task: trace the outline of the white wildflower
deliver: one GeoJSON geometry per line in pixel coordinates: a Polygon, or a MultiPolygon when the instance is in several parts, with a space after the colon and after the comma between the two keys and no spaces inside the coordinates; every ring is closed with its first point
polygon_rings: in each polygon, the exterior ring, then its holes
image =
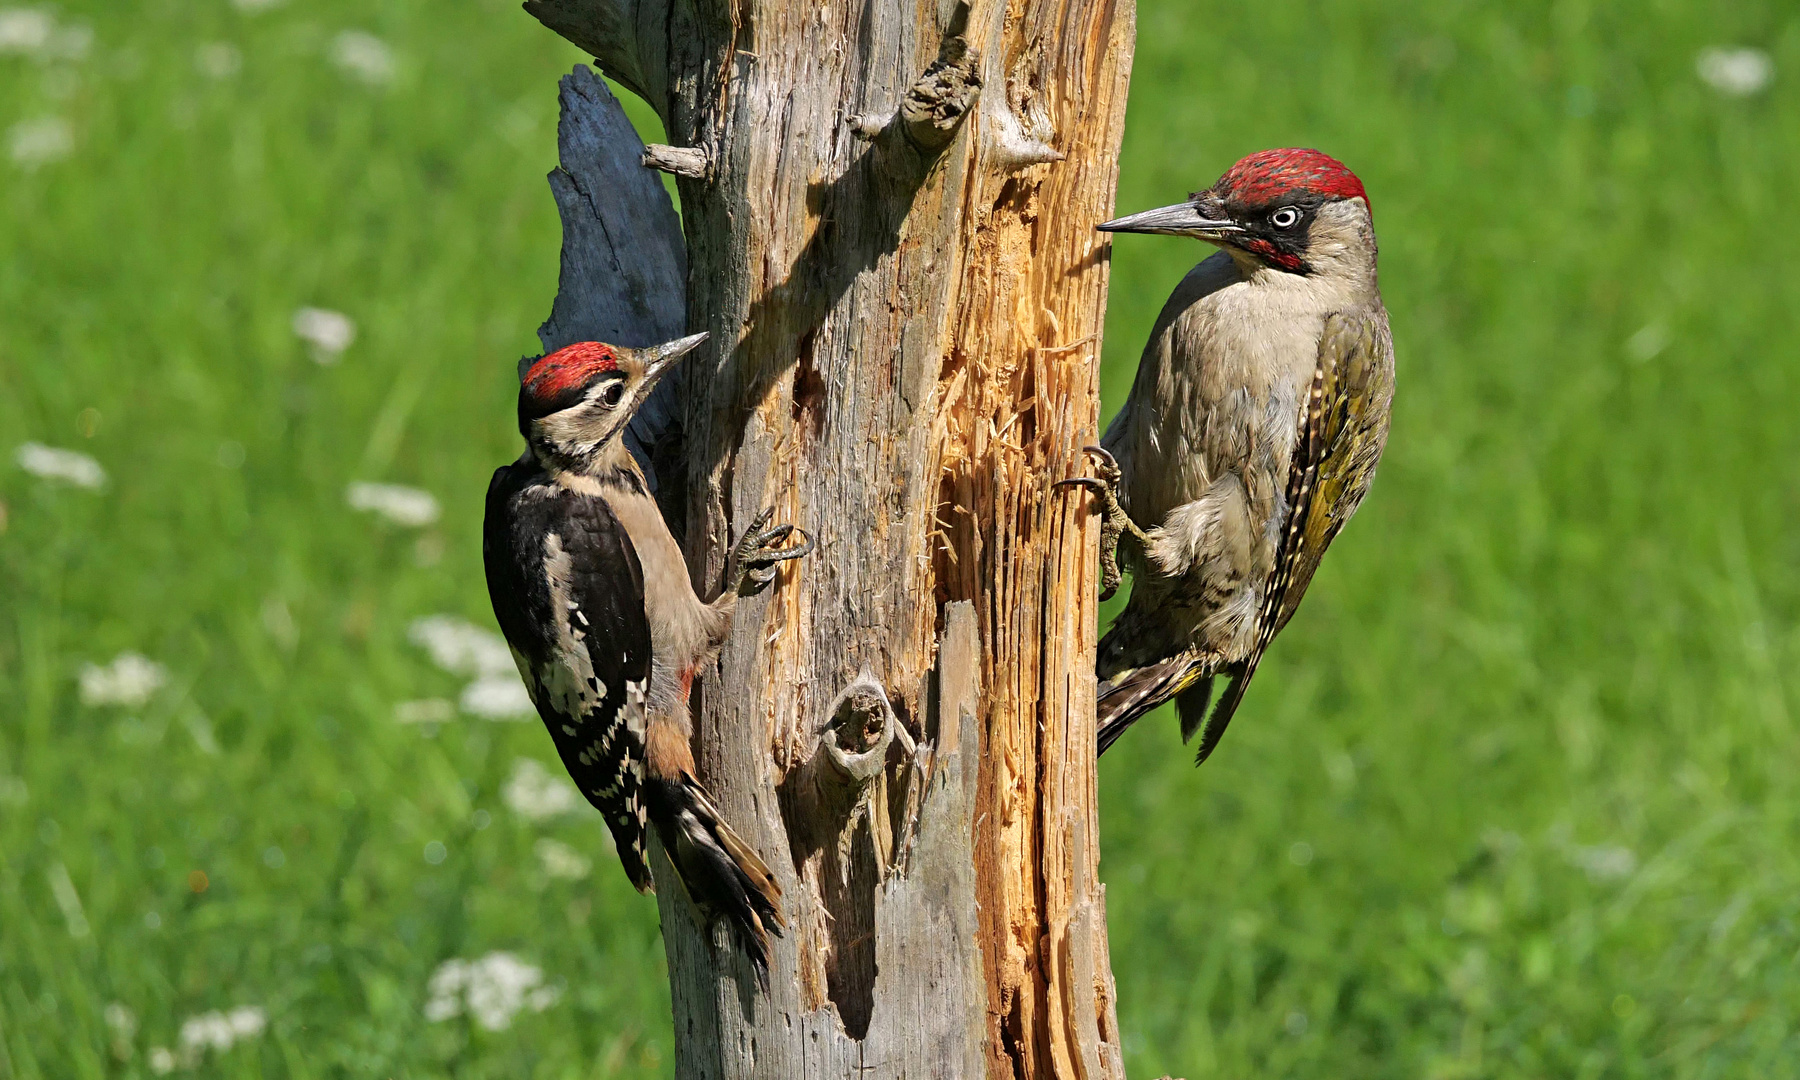
{"type": "Polygon", "coordinates": [[[132,1056],[134,1040],[138,1029],[138,1019],[134,1011],[123,1003],[115,1001],[108,1004],[103,1011],[103,1017],[111,1035],[110,1046],[115,1057],[121,1061],[128,1060],[132,1056]]]}
{"type": "Polygon", "coordinates": [[[33,8],[0,8],[0,53],[34,54],[42,52],[49,46],[56,29],[55,21],[47,11],[33,8]]]}
{"type": "Polygon", "coordinates": [[[1616,881],[1630,876],[1637,868],[1637,858],[1631,849],[1616,845],[1602,845],[1589,847],[1575,847],[1568,850],[1569,862],[1586,872],[1591,881],[1598,883],[1616,881]]]}
{"type": "Polygon", "coordinates": [[[46,117],[41,119],[23,121],[13,126],[8,132],[8,153],[14,163],[28,170],[59,160],[69,155],[73,148],[73,136],[68,124],[60,118],[46,117]]]}
{"type": "Polygon", "coordinates": [[[228,1012],[213,1011],[190,1018],[181,1025],[180,1038],[184,1062],[195,1065],[207,1050],[226,1051],[236,1043],[260,1036],[266,1028],[267,1018],[263,1009],[253,1006],[242,1006],[228,1012]]]}
{"type": "Polygon", "coordinates": [[[454,674],[474,676],[461,695],[459,706],[466,713],[492,720],[507,720],[529,717],[536,712],[517,671],[510,649],[500,635],[453,616],[437,615],[416,619],[409,629],[409,639],[428,650],[437,665],[454,674]]]}
{"type": "Polygon", "coordinates": [[[197,70],[205,76],[216,79],[225,79],[235,75],[240,71],[242,59],[239,50],[229,43],[219,42],[201,44],[196,51],[195,62],[197,70]]]}
{"type": "Polygon", "coordinates": [[[464,713],[495,721],[528,719],[536,714],[534,704],[516,671],[484,676],[468,684],[460,697],[459,704],[464,713]]]}
{"type": "Polygon", "coordinates": [[[64,863],[58,862],[51,866],[46,875],[52,894],[64,918],[69,933],[72,938],[83,938],[89,935],[90,927],[78,893],[64,863]]]}
{"type": "Polygon", "coordinates": [[[80,24],[58,25],[54,17],[46,10],[37,8],[0,8],[0,55],[11,54],[31,56],[41,61],[56,60],[78,60],[84,57],[91,47],[93,36],[91,28],[80,24]]]}
{"type": "Polygon", "coordinates": [[[144,705],[166,680],[166,670],[159,664],[133,652],[123,652],[107,665],[85,664],[79,674],[79,693],[81,702],[89,707],[111,705],[134,707],[144,705]]]}
{"type": "Polygon", "coordinates": [[[534,850],[545,873],[550,877],[575,880],[587,877],[592,868],[592,860],[569,845],[550,838],[539,838],[534,845],[534,850]]]}
{"type": "Polygon", "coordinates": [[[152,1072],[158,1075],[166,1075],[175,1070],[178,1063],[174,1054],[167,1048],[159,1046],[151,1049],[148,1055],[149,1066],[152,1072]]]}
{"type": "Polygon", "coordinates": [[[555,987],[544,985],[543,971],[507,952],[496,951],[476,960],[448,960],[430,978],[425,1016],[433,1022],[447,1020],[467,1012],[485,1029],[495,1031],[507,1029],[520,1010],[541,1011],[555,1003],[561,994],[555,987]]]}
{"type": "Polygon", "coordinates": [[[401,702],[396,705],[394,718],[397,723],[406,724],[429,724],[442,723],[455,718],[455,705],[451,702],[443,699],[433,698],[401,702]]]}
{"type": "Polygon", "coordinates": [[[1625,347],[1629,356],[1639,362],[1647,362],[1661,353],[1669,343],[1669,333],[1665,327],[1656,323],[1650,323],[1641,328],[1627,339],[1625,347]]]}
{"type": "Polygon", "coordinates": [[[89,456],[76,451],[55,448],[32,442],[19,445],[15,453],[15,460],[19,467],[41,478],[63,481],[82,488],[97,489],[105,483],[106,475],[99,463],[89,456]]]}
{"type": "Polygon", "coordinates": [[[287,650],[293,649],[298,641],[299,629],[290,609],[284,599],[276,595],[271,595],[264,600],[260,610],[260,620],[264,629],[279,646],[287,650]]]}
{"type": "Polygon", "coordinates": [[[408,631],[409,639],[429,652],[434,663],[452,674],[467,675],[488,675],[516,671],[510,650],[501,636],[451,615],[433,615],[414,620],[408,631]]]}
{"type": "Polygon", "coordinates": [[[1766,88],[1774,74],[1773,62],[1769,54],[1759,49],[1746,47],[1734,48],[1713,47],[1702,51],[1696,60],[1696,70],[1701,79],[1720,93],[1735,97],[1751,96],[1766,88]]]}
{"type": "Polygon", "coordinates": [[[138,1025],[138,1020],[134,1011],[121,1002],[111,1002],[104,1008],[103,1017],[109,1029],[114,1032],[122,1033],[127,1039],[135,1035],[138,1025]]]}
{"type": "Polygon", "coordinates": [[[359,31],[344,31],[333,40],[331,51],[332,61],[346,73],[369,85],[378,85],[390,82],[394,75],[395,63],[392,51],[386,43],[371,34],[359,31]]]}
{"type": "Polygon", "coordinates": [[[314,361],[325,366],[335,363],[341,354],[354,342],[357,332],[356,324],[349,316],[334,310],[303,306],[295,312],[292,321],[293,334],[310,345],[314,361]]]}
{"type": "Polygon", "coordinates": [[[515,760],[512,772],[502,789],[502,799],[512,811],[529,821],[541,821],[575,810],[580,804],[580,795],[573,786],[564,779],[553,774],[535,759],[521,758],[515,760]]]}
{"type": "Polygon", "coordinates": [[[93,31],[89,26],[76,24],[60,26],[40,54],[46,58],[78,61],[86,57],[93,43],[93,31]]]}
{"type": "Polygon", "coordinates": [[[421,489],[401,485],[361,482],[349,484],[345,498],[352,508],[373,512],[396,524],[411,527],[425,527],[437,521],[442,510],[433,494],[421,489]]]}

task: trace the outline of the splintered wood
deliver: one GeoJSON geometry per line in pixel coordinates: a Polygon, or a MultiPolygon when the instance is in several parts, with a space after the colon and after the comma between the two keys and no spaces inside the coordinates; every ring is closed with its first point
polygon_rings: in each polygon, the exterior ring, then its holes
{"type": "MultiPolygon", "coordinates": [[[[1097,524],[1082,493],[1052,486],[1085,470],[1081,447],[1097,440],[1097,370],[1110,249],[1092,226],[1110,217],[1133,37],[1131,0],[1000,0],[979,4],[797,3],[781,0],[670,6],[669,0],[532,0],[527,7],[652,101],[680,153],[651,155],[678,172],[689,271],[686,330],[712,333],[675,388],[686,462],[684,535],[697,582],[717,582],[728,546],[765,506],[814,534],[819,548],[741,606],[729,641],[697,692],[696,758],[725,815],[776,871],[788,919],[763,995],[733,944],[697,925],[678,889],[659,890],[678,1042],[677,1075],[685,1078],[990,1077],[1123,1078],[1098,867],[1093,718],[1097,524]],[[842,707],[840,695],[866,668],[892,713],[842,707]]],[[[583,213],[575,185],[557,189],[566,219],[583,213]]]]}

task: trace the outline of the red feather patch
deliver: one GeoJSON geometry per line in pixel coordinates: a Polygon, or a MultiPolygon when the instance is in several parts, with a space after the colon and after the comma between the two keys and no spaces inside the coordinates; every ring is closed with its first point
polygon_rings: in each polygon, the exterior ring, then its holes
{"type": "Polygon", "coordinates": [[[533,364],[524,377],[523,384],[526,394],[542,402],[555,402],[587,385],[597,375],[617,369],[617,355],[609,345],[597,342],[577,342],[546,356],[533,364]]]}
{"type": "Polygon", "coordinates": [[[1272,242],[1266,239],[1258,238],[1242,242],[1243,248],[1261,257],[1271,264],[1291,272],[1300,272],[1304,266],[1304,261],[1300,256],[1280,249],[1272,242]]]}
{"type": "Polygon", "coordinates": [[[1250,207],[1269,207],[1301,194],[1342,198],[1358,197],[1369,202],[1363,184],[1345,165],[1320,151],[1300,148],[1264,150],[1246,157],[1234,165],[1213,188],[1225,200],[1250,207]]]}

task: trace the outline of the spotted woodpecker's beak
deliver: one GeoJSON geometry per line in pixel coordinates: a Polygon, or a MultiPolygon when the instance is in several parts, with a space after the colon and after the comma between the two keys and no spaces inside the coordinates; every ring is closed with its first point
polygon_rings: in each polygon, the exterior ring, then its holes
{"type": "Polygon", "coordinates": [[[1109,221],[1097,226],[1099,231],[1174,235],[1219,242],[1228,240],[1244,231],[1237,223],[1222,215],[1222,208],[1207,206],[1204,198],[1146,211],[1109,221]],[[1209,210],[1221,215],[1213,217],[1209,210]]]}
{"type": "Polygon", "coordinates": [[[640,350],[639,355],[644,365],[643,375],[634,395],[631,412],[646,399],[657,384],[676,364],[682,357],[707,340],[708,333],[699,333],[640,350]]]}
{"type": "Polygon", "coordinates": [[[707,340],[710,334],[704,332],[675,340],[640,351],[645,365],[645,381],[652,384],[670,369],[677,360],[707,340]]]}

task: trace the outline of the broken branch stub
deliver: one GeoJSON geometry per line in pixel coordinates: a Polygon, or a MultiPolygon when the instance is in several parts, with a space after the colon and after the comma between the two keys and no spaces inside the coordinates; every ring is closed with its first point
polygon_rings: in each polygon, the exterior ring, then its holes
{"type": "Polygon", "coordinates": [[[971,47],[966,39],[959,34],[946,38],[939,57],[908,90],[898,111],[909,139],[927,153],[940,153],[948,144],[976,101],[982,85],[971,47]]]}
{"type": "Polygon", "coordinates": [[[641,164],[648,168],[692,179],[705,180],[711,179],[711,157],[703,147],[680,147],[663,144],[647,144],[641,157],[641,164]]]}
{"type": "Polygon", "coordinates": [[[848,849],[851,832],[858,826],[857,813],[868,806],[873,788],[887,769],[889,749],[901,727],[883,687],[867,669],[834,698],[817,738],[813,754],[784,783],[782,791],[790,832],[796,841],[796,861],[803,863],[810,852],[834,846],[841,852],[848,849]]]}
{"type": "Polygon", "coordinates": [[[853,114],[846,118],[853,134],[865,141],[874,141],[896,124],[908,143],[922,156],[926,165],[943,154],[979,98],[982,86],[980,59],[966,36],[970,10],[967,1],[957,6],[940,45],[938,56],[905,92],[897,108],[880,114],[853,114]]]}

